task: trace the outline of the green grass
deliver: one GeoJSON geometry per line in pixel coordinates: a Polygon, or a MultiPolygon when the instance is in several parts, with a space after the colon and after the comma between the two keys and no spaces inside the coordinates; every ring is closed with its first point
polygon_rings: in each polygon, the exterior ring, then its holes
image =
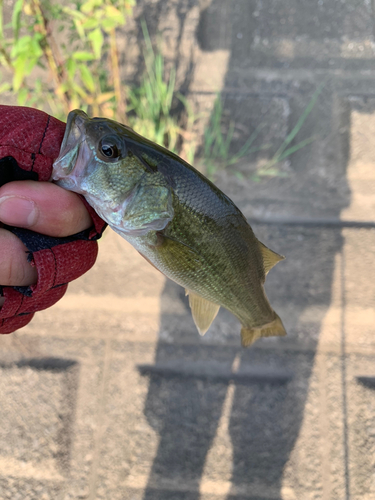
{"type": "Polygon", "coordinates": [[[172,108],[173,100],[175,96],[175,81],[176,73],[174,68],[171,69],[167,77],[166,74],[164,60],[161,51],[155,52],[152,45],[147,27],[144,21],[141,22],[145,43],[144,57],[145,63],[145,72],[139,86],[129,89],[128,93],[129,103],[128,109],[130,126],[140,134],[157,143],[166,147],[171,151],[176,152],[180,129],[175,116],[173,116],[172,108]]]}
{"type": "Polygon", "coordinates": [[[325,84],[323,81],[318,87],[314,93],[305,109],[294,127],[285,139],[272,158],[262,168],[257,171],[257,175],[262,176],[271,176],[280,175],[280,171],[275,166],[279,163],[306,146],[316,140],[316,136],[309,137],[292,146],[288,147],[300,131],[315,105],[319,96],[325,84]]]}
{"type": "Polygon", "coordinates": [[[235,126],[233,122],[230,123],[227,133],[223,132],[222,127],[223,107],[220,93],[218,94],[215,101],[209,124],[204,134],[203,149],[203,164],[205,168],[205,172],[208,177],[212,179],[217,171],[218,165],[230,166],[236,164],[240,159],[253,152],[266,149],[270,146],[268,145],[263,145],[259,147],[251,147],[260,131],[265,126],[261,123],[254,131],[244,145],[234,154],[230,153],[235,130],[235,126]]]}
{"type": "MultiPolygon", "coordinates": [[[[202,162],[205,168],[205,172],[208,177],[213,179],[218,169],[224,167],[233,166],[242,158],[254,152],[262,150],[268,150],[271,144],[264,144],[260,146],[252,146],[259,133],[264,127],[266,123],[261,123],[254,131],[244,145],[235,153],[229,153],[232,149],[232,142],[234,138],[235,124],[231,122],[226,133],[223,132],[222,124],[223,122],[223,108],[220,93],[216,99],[209,123],[204,135],[202,162]]],[[[290,145],[300,131],[314,107],[325,83],[321,83],[314,93],[305,109],[298,120],[296,124],[269,161],[252,176],[252,180],[258,181],[263,177],[287,176],[277,166],[278,164],[299,150],[305,147],[316,139],[316,136],[309,137],[291,146],[290,145]]],[[[236,177],[243,181],[244,175],[239,172],[235,172],[236,177]]]]}

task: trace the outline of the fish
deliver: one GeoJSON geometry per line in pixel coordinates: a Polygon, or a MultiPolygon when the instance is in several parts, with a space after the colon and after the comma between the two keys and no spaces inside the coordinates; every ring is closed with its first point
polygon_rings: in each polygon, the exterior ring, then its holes
{"type": "Polygon", "coordinates": [[[202,336],[208,330],[222,306],[240,320],[242,345],[247,346],[262,337],[287,335],[282,321],[270,305],[264,289],[265,278],[270,269],[285,257],[274,252],[258,240],[243,214],[225,194],[201,173],[175,154],[141,136],[129,127],[109,119],[97,117],[91,118],[80,109],[69,112],[66,129],[59,155],[53,165],[52,181],[63,188],[82,195],[104,221],[117,233],[125,239],[150,263],[167,277],[185,288],[195,325],[202,336]]]}

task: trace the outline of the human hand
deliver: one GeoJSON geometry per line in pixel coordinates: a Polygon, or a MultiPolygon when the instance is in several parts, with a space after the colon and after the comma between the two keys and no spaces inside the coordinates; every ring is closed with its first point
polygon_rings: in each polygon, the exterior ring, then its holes
{"type": "Polygon", "coordinates": [[[53,163],[58,156],[65,129],[65,124],[43,112],[32,108],[0,105],[0,199],[0,249],[0,334],[10,333],[26,325],[36,312],[50,307],[64,295],[69,282],[79,277],[91,268],[96,259],[98,248],[96,241],[101,235],[106,225],[80,197],[49,182],[52,174],[53,163]],[[35,210],[32,214],[28,213],[24,202],[28,199],[35,210]],[[16,205],[11,206],[15,201],[14,196],[22,197],[16,205]]]}
{"type": "MultiPolygon", "coordinates": [[[[93,222],[80,197],[49,182],[21,181],[7,183],[0,188],[0,223],[29,229],[35,232],[55,237],[64,237],[78,233],[92,226],[93,222]]],[[[37,281],[37,270],[27,259],[28,249],[16,235],[4,228],[0,228],[0,286],[27,286],[34,285],[37,281]]],[[[0,308],[6,299],[0,296],[0,308]]]]}

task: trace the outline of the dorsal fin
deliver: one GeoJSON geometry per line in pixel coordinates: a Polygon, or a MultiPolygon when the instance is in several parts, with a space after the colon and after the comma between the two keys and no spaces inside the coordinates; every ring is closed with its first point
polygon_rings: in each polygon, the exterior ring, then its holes
{"type": "Polygon", "coordinates": [[[220,305],[215,304],[203,298],[188,290],[187,289],[185,294],[189,296],[189,304],[191,309],[194,322],[197,328],[200,335],[204,335],[209,328],[217,314],[220,308],[220,305]]]}
{"type": "Polygon", "coordinates": [[[271,250],[258,240],[258,241],[262,255],[265,274],[267,274],[271,268],[275,265],[280,261],[285,259],[285,257],[271,250]]]}

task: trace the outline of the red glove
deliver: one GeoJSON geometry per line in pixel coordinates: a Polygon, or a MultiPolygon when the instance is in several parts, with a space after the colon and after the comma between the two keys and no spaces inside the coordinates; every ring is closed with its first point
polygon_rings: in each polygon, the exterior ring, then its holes
{"type": "MultiPolygon", "coordinates": [[[[98,248],[95,240],[99,238],[106,226],[89,205],[84,202],[95,224],[91,228],[69,237],[59,238],[39,234],[26,229],[3,226],[20,238],[29,251],[28,260],[37,268],[38,280],[35,285],[27,287],[0,287],[0,294],[6,298],[4,304],[0,311],[0,333],[10,333],[27,324],[31,319],[36,311],[48,308],[60,299],[67,289],[67,283],[79,277],[92,267],[96,259],[98,248]]],[[[47,181],[51,178],[52,164],[58,156],[65,129],[65,124],[43,112],[31,108],[7,106],[0,106],[0,187],[9,181],[22,180],[47,181]]]]}

